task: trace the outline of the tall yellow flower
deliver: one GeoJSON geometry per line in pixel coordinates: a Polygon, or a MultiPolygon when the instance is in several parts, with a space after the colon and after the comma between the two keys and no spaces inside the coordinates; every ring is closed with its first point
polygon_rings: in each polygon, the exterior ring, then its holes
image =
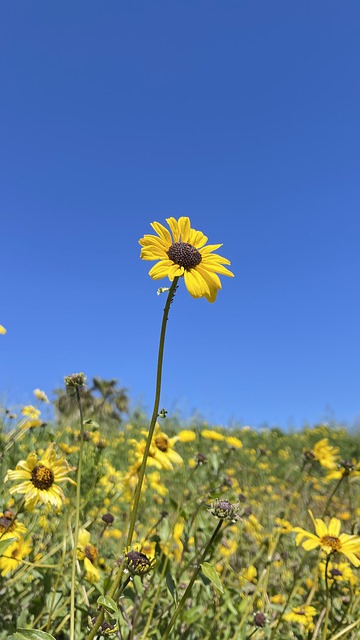
{"type": "Polygon", "coordinates": [[[229,265],[230,261],[213,252],[222,246],[222,244],[206,245],[208,239],[202,232],[191,228],[189,217],[182,216],[177,220],[172,217],[166,219],[171,232],[161,224],[157,222],[150,223],[152,227],[158,235],[145,234],[139,241],[141,247],[141,258],[145,260],[159,260],[150,270],[149,274],[154,280],[168,277],[172,282],[175,277],[184,277],[185,284],[192,297],[197,298],[205,297],[210,302],[214,302],[218,291],[222,286],[218,274],[233,277],[234,274],[222,265],[229,265]]]}
{"type": "Polygon", "coordinates": [[[7,547],[3,553],[0,558],[0,564],[1,576],[5,576],[12,571],[16,570],[21,563],[22,559],[29,555],[32,549],[30,540],[25,541],[22,537],[18,537],[7,547]]]}
{"type": "Polygon", "coordinates": [[[61,483],[67,481],[76,484],[73,480],[67,476],[68,472],[73,470],[64,458],[57,459],[52,442],[46,450],[40,460],[35,452],[29,454],[26,460],[21,460],[17,465],[15,470],[8,470],[5,480],[21,480],[21,483],[10,488],[10,493],[13,494],[17,493],[25,495],[25,505],[27,509],[31,511],[40,503],[53,506],[60,509],[65,497],[60,487],[55,483],[61,483]]]}
{"type": "Polygon", "coordinates": [[[100,581],[100,573],[98,569],[95,565],[95,563],[98,557],[98,549],[90,543],[90,532],[84,528],[80,528],[78,537],[77,554],[77,559],[84,561],[85,579],[92,583],[100,581]]]}
{"type": "Polygon", "coordinates": [[[315,528],[315,534],[307,531],[300,527],[294,527],[293,531],[297,532],[296,541],[297,545],[302,544],[303,548],[308,551],[320,546],[323,551],[327,554],[340,553],[344,554],[354,566],[360,567],[360,537],[356,535],[351,535],[344,533],[340,534],[341,521],[333,516],[328,525],[322,520],[318,518],[315,519],[311,511],[309,512],[315,528]],[[303,538],[308,538],[303,542],[303,538]]]}

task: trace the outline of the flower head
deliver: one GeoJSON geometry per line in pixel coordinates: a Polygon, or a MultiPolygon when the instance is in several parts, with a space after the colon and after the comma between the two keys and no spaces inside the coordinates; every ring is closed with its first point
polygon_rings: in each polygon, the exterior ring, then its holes
{"type": "Polygon", "coordinates": [[[230,261],[212,252],[222,246],[221,244],[213,245],[205,245],[208,239],[202,232],[191,228],[189,217],[182,216],[177,220],[172,217],[165,219],[171,231],[158,222],[150,223],[157,235],[146,234],[139,241],[141,247],[141,258],[145,260],[159,260],[150,270],[149,275],[154,279],[160,279],[167,276],[172,282],[175,277],[184,277],[186,287],[193,298],[206,297],[209,302],[214,302],[218,291],[222,286],[218,274],[233,277],[234,274],[222,265],[229,265],[230,261]]]}
{"type": "Polygon", "coordinates": [[[100,573],[98,569],[95,565],[98,555],[98,549],[90,543],[90,533],[86,529],[82,528],[79,531],[77,547],[77,559],[84,561],[85,579],[89,582],[93,583],[100,581],[100,573]]]}
{"type": "Polygon", "coordinates": [[[315,534],[307,531],[300,527],[294,527],[293,531],[297,532],[296,541],[297,545],[302,544],[303,548],[308,551],[320,546],[323,551],[327,554],[340,553],[344,554],[354,566],[360,567],[360,537],[356,535],[351,535],[344,533],[340,534],[341,521],[335,517],[331,519],[328,526],[322,519],[314,518],[311,510],[309,512],[315,528],[315,534]],[[303,542],[303,538],[308,538],[303,542]]]}
{"type": "Polygon", "coordinates": [[[150,572],[154,567],[156,562],[154,557],[150,555],[144,553],[138,549],[138,544],[132,549],[125,549],[125,560],[126,566],[129,571],[132,575],[138,575],[142,576],[150,572]]]}
{"type": "Polygon", "coordinates": [[[315,626],[313,622],[313,619],[316,614],[316,610],[313,606],[307,605],[292,608],[290,612],[286,613],[283,619],[289,622],[294,622],[300,625],[309,631],[313,630],[315,626]]]}
{"type": "Polygon", "coordinates": [[[49,400],[46,394],[43,390],[40,390],[39,388],[35,388],[33,392],[35,397],[39,400],[45,403],[49,403],[49,400]]]}
{"type": "Polygon", "coordinates": [[[3,334],[3,335],[7,333],[7,332],[6,328],[2,325],[0,325],[0,335],[3,334]]]}
{"type": "Polygon", "coordinates": [[[50,444],[39,461],[35,452],[29,454],[26,460],[21,460],[17,465],[15,470],[8,470],[5,480],[21,480],[21,483],[10,488],[10,493],[13,494],[17,493],[25,495],[25,505],[27,509],[31,511],[40,503],[53,506],[60,509],[65,497],[61,489],[57,483],[61,483],[67,481],[76,484],[73,480],[67,476],[68,472],[73,470],[64,458],[57,459],[52,443],[50,444]]]}
{"type": "Polygon", "coordinates": [[[213,515],[219,519],[228,521],[235,522],[240,519],[238,505],[234,504],[229,501],[225,499],[219,499],[212,502],[210,506],[210,510],[213,515]]]}
{"type": "Polygon", "coordinates": [[[1,576],[5,576],[12,571],[16,570],[22,561],[32,550],[31,543],[29,540],[25,540],[21,537],[17,537],[4,551],[0,558],[0,564],[1,576]]]}

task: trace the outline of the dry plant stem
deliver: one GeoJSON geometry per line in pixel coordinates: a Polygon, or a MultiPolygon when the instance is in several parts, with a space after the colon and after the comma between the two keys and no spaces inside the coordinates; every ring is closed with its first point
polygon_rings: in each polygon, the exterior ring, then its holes
{"type": "Polygon", "coordinates": [[[217,535],[224,521],[221,519],[218,524],[214,531],[203,552],[196,568],[184,593],[176,609],[173,614],[169,623],[163,635],[161,640],[167,640],[170,632],[176,620],[181,612],[190,593],[193,585],[201,569],[201,565],[204,561],[209,551],[212,546],[217,535]]]}
{"type": "Polygon", "coordinates": [[[78,542],[80,511],[81,489],[82,458],[84,439],[83,437],[84,433],[84,425],[82,408],[79,388],[76,386],[76,395],[80,417],[80,438],[79,453],[77,473],[76,499],[75,512],[74,542],[73,549],[71,583],[70,615],[70,640],[75,640],[75,604],[76,582],[76,561],[77,559],[76,554],[78,542]]]}
{"type": "MultiPolygon", "coordinates": [[[[158,353],[156,383],[154,405],[142,462],[140,469],[132,507],[129,527],[126,544],[126,547],[130,547],[132,541],[138,510],[142,486],[145,474],[147,460],[154,431],[159,411],[161,389],[163,360],[166,330],[170,307],[177,288],[179,277],[175,277],[170,287],[164,309],[161,327],[158,353]]],[[[114,598],[117,593],[122,577],[124,568],[122,563],[115,576],[114,581],[109,592],[110,597],[114,598]]],[[[93,640],[104,618],[104,609],[101,608],[97,618],[90,632],[85,640],[93,640]]]]}

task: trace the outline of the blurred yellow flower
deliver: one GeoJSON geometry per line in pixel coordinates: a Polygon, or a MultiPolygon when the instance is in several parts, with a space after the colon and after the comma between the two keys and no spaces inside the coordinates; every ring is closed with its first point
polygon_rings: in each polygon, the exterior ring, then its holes
{"type": "Polygon", "coordinates": [[[316,609],[313,606],[307,605],[292,608],[290,612],[286,613],[283,618],[285,620],[289,622],[294,622],[302,626],[307,631],[312,631],[315,627],[313,620],[314,617],[317,613],[316,609]]]}
{"type": "Polygon", "coordinates": [[[3,325],[0,325],[0,334],[4,335],[5,333],[6,335],[7,331],[3,325]]]}
{"type": "Polygon", "coordinates": [[[0,558],[0,564],[1,576],[5,576],[9,573],[17,569],[21,562],[25,557],[29,555],[32,549],[31,542],[28,540],[25,541],[22,537],[18,537],[17,539],[6,548],[0,558]]]}
{"type": "Polygon", "coordinates": [[[243,445],[241,441],[237,438],[234,436],[227,436],[229,437],[225,437],[225,440],[228,445],[232,447],[237,448],[239,449],[243,447],[243,445]]]}
{"type": "Polygon", "coordinates": [[[21,413],[25,416],[29,417],[31,419],[37,419],[40,415],[41,413],[42,412],[32,405],[27,405],[22,408],[21,413]]]}
{"type": "Polygon", "coordinates": [[[315,534],[307,531],[300,527],[294,527],[293,531],[297,532],[296,541],[297,545],[302,544],[303,548],[308,551],[320,546],[323,551],[327,554],[340,553],[344,554],[354,566],[360,567],[360,537],[355,535],[351,535],[344,533],[340,534],[341,522],[338,518],[331,518],[329,525],[326,525],[324,521],[318,518],[315,519],[311,511],[309,512],[315,528],[315,534]],[[303,542],[303,538],[308,538],[303,542]]]}
{"type": "Polygon", "coordinates": [[[222,246],[221,244],[213,245],[206,245],[208,238],[201,232],[191,228],[189,217],[182,216],[177,220],[172,217],[165,219],[171,231],[158,222],[150,223],[157,235],[146,234],[138,241],[142,247],[140,256],[144,260],[159,261],[150,269],[149,274],[155,280],[167,277],[172,281],[176,277],[184,277],[185,284],[192,297],[197,298],[205,297],[210,302],[215,302],[218,290],[222,288],[220,279],[217,274],[233,277],[234,274],[222,265],[229,265],[230,261],[213,252],[222,246]]]}
{"type": "Polygon", "coordinates": [[[207,439],[218,441],[222,441],[225,440],[225,436],[217,431],[205,429],[201,431],[201,436],[207,439]]]}
{"type": "Polygon", "coordinates": [[[90,543],[90,533],[85,528],[81,528],[78,535],[77,556],[78,560],[84,561],[85,577],[87,581],[92,583],[100,581],[100,573],[98,569],[94,564],[98,556],[98,551],[96,547],[90,543]]]}
{"type": "Polygon", "coordinates": [[[39,389],[40,388],[35,388],[33,392],[36,398],[41,401],[47,403],[49,403],[49,400],[45,392],[39,389]]]}
{"type": "Polygon", "coordinates": [[[328,438],[324,438],[316,443],[311,451],[312,457],[319,462],[321,466],[328,469],[332,469],[336,468],[337,464],[339,449],[328,444],[328,438]]]}
{"type": "Polygon", "coordinates": [[[57,459],[52,442],[39,460],[35,452],[29,454],[26,460],[21,460],[16,466],[16,470],[8,470],[5,480],[21,480],[21,483],[10,488],[10,494],[25,494],[25,505],[27,509],[31,511],[40,503],[53,506],[60,509],[65,497],[60,487],[55,483],[70,482],[75,485],[75,482],[66,475],[73,470],[64,458],[57,459]]]}
{"type": "Polygon", "coordinates": [[[179,441],[184,442],[191,442],[195,440],[196,438],[196,434],[194,431],[190,430],[181,430],[177,435],[179,439],[179,441]]]}

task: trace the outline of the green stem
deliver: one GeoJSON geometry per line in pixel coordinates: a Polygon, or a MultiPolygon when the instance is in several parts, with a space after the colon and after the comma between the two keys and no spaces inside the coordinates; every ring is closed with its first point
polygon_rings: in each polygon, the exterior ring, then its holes
{"type": "Polygon", "coordinates": [[[326,559],[325,572],[325,578],[326,600],[326,607],[324,625],[323,629],[322,640],[326,640],[328,632],[329,615],[330,605],[329,583],[328,580],[328,567],[330,559],[330,555],[328,555],[326,559]]]}
{"type": "MultiPolygon", "coordinates": [[[[141,491],[145,474],[147,460],[159,410],[162,376],[163,359],[166,330],[170,307],[177,288],[179,277],[175,277],[169,290],[163,314],[160,334],[157,365],[156,384],[153,410],[147,438],[142,462],[139,471],[138,481],[135,491],[126,543],[126,547],[130,547],[132,540],[139,506],[141,491]]],[[[124,568],[122,563],[118,569],[109,593],[110,597],[115,598],[122,578],[124,568]]],[[[102,607],[95,622],[89,634],[87,635],[86,640],[93,640],[104,618],[104,608],[102,607]]]]}
{"type": "Polygon", "coordinates": [[[179,277],[175,277],[169,290],[167,299],[164,310],[161,328],[159,345],[157,366],[156,385],[154,403],[152,415],[144,453],[142,463],[139,472],[138,482],[135,491],[127,540],[127,547],[131,546],[132,539],[134,531],[139,504],[141,491],[145,473],[147,460],[159,410],[161,388],[163,359],[165,340],[166,328],[170,306],[175,294],[179,277]]]}
{"type": "Polygon", "coordinates": [[[344,477],[343,475],[342,475],[336,484],[334,488],[331,492],[329,496],[325,505],[324,510],[322,516],[322,520],[326,514],[329,507],[331,501],[336,492],[340,485],[344,477]]]}
{"type": "Polygon", "coordinates": [[[221,519],[218,524],[213,533],[204,550],[197,566],[183,595],[176,609],[173,614],[167,627],[162,637],[162,640],[167,640],[170,632],[175,622],[182,610],[191,591],[193,585],[201,569],[201,565],[204,561],[224,521],[221,519]]]}
{"type": "Polygon", "coordinates": [[[70,615],[70,640],[75,640],[75,604],[76,582],[76,568],[78,537],[79,532],[80,510],[81,488],[82,462],[83,445],[84,441],[83,434],[84,436],[84,427],[83,414],[79,389],[80,388],[76,387],[76,394],[80,417],[80,438],[79,453],[77,473],[76,499],[75,510],[75,516],[74,539],[72,563],[71,584],[70,615]]]}

